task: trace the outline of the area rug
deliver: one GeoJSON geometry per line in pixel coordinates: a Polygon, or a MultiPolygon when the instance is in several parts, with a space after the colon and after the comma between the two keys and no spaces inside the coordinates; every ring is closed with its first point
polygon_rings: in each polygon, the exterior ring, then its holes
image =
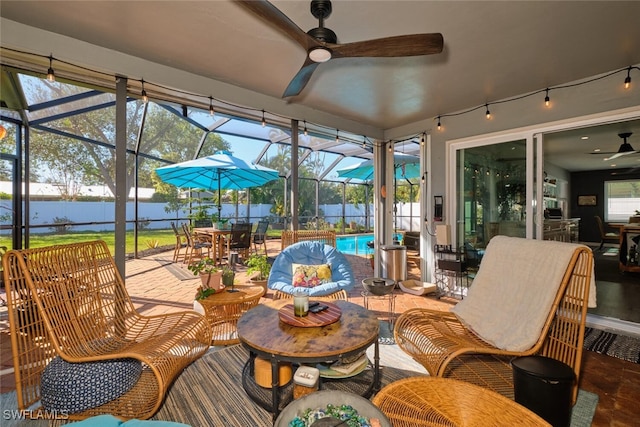
{"type": "Polygon", "coordinates": [[[168,262],[167,264],[166,260],[158,259],[157,261],[161,263],[174,277],[181,281],[186,280],[190,280],[196,278],[193,273],[186,268],[186,266],[182,266],[182,264],[178,263],[168,262]]]}
{"type": "MultiPolygon", "coordinates": [[[[163,405],[152,419],[182,422],[191,426],[272,427],[272,414],[262,409],[247,396],[241,384],[241,373],[248,356],[247,352],[240,344],[208,353],[185,369],[172,386],[163,405]]],[[[39,427],[63,425],[60,421],[51,423],[41,420],[32,421],[11,419],[17,405],[15,392],[0,394],[0,409],[3,415],[2,427],[39,427]]],[[[589,427],[598,401],[598,395],[580,390],[576,404],[573,409],[571,427],[589,427]]],[[[423,374],[412,371],[399,369],[388,366],[382,366],[382,386],[400,379],[423,374]]],[[[392,346],[380,346],[383,353],[385,348],[392,346]]]]}
{"type": "Polygon", "coordinates": [[[640,363],[640,338],[621,335],[592,328],[585,328],[584,349],[635,363],[640,363]]]}

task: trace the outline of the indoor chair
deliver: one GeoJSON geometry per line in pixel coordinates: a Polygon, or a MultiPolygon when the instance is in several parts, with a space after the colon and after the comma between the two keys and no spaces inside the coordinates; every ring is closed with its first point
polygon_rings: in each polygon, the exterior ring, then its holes
{"type": "Polygon", "coordinates": [[[605,243],[609,243],[620,244],[620,234],[615,232],[606,232],[604,224],[600,216],[595,216],[596,221],[598,225],[601,241],[600,245],[598,250],[602,250],[605,243]]]}
{"type": "Polygon", "coordinates": [[[277,256],[272,266],[267,285],[269,289],[291,294],[297,289],[305,289],[311,297],[329,295],[341,290],[348,291],[354,287],[355,283],[354,275],[351,266],[345,256],[334,247],[315,241],[302,241],[287,247],[277,256]],[[294,264],[304,267],[309,266],[313,268],[325,265],[330,267],[330,276],[316,284],[310,280],[301,286],[294,286],[294,264]]]}
{"type": "Polygon", "coordinates": [[[591,249],[583,245],[552,241],[534,240],[495,235],[487,247],[478,271],[466,297],[449,311],[441,311],[417,308],[404,311],[397,320],[393,331],[398,346],[424,366],[432,376],[447,377],[467,381],[493,390],[513,399],[513,381],[510,360],[517,356],[540,355],[559,360],[572,368],[576,376],[573,398],[575,403],[580,372],[587,307],[595,307],[595,284],[593,272],[593,255],[591,249]]]}

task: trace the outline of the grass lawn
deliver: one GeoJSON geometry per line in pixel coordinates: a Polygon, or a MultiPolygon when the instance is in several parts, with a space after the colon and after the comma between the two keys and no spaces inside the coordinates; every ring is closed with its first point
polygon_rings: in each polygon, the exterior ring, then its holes
{"type": "MultiPolygon", "coordinates": [[[[115,253],[115,235],[113,231],[95,232],[75,232],[71,231],[66,233],[46,234],[31,234],[29,247],[34,248],[61,244],[74,243],[95,240],[104,240],[108,246],[112,254],[115,253]]],[[[140,230],[138,233],[138,250],[142,251],[155,248],[164,247],[171,248],[175,245],[176,239],[171,229],[167,229],[161,230],[155,229],[153,230],[140,230]]],[[[134,236],[132,231],[127,232],[126,249],[126,253],[130,254],[134,252],[134,236]]]]}

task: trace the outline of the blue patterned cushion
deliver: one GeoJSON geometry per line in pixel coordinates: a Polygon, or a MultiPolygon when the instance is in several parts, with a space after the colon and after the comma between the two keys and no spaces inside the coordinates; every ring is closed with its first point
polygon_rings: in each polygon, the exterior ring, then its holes
{"type": "Polygon", "coordinates": [[[41,379],[41,401],[44,408],[48,411],[65,411],[69,413],[76,413],[100,406],[122,395],[132,388],[138,380],[142,371],[142,364],[138,359],[126,358],[84,363],[70,363],[56,356],[43,371],[41,379]]]}

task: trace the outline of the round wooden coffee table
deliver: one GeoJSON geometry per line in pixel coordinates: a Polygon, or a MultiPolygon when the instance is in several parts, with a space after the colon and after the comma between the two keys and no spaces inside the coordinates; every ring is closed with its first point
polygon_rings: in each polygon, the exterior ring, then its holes
{"type": "Polygon", "coordinates": [[[534,426],[550,426],[545,420],[518,403],[490,390],[462,381],[438,377],[420,376],[396,381],[386,386],[371,400],[389,419],[394,427],[411,427],[453,425],[462,426],[500,425],[509,426],[521,425],[534,426]]]}
{"type": "MultiPolygon", "coordinates": [[[[299,327],[287,324],[280,319],[279,310],[292,301],[285,299],[258,305],[244,314],[238,322],[237,329],[240,341],[249,351],[251,356],[243,371],[243,386],[250,397],[263,408],[273,413],[275,419],[280,411],[291,399],[291,390],[283,390],[279,383],[279,374],[278,363],[289,362],[295,365],[320,363],[360,354],[373,344],[375,345],[374,362],[374,369],[365,371],[352,377],[336,380],[335,386],[367,397],[380,388],[379,355],[378,341],[379,323],[375,314],[359,305],[340,300],[330,301],[340,308],[341,316],[339,320],[323,326],[313,327],[299,327]],[[257,355],[271,361],[272,366],[272,389],[266,389],[256,386],[254,378],[254,362],[257,355]]],[[[333,380],[322,380],[321,388],[329,387],[333,380]]]]}

